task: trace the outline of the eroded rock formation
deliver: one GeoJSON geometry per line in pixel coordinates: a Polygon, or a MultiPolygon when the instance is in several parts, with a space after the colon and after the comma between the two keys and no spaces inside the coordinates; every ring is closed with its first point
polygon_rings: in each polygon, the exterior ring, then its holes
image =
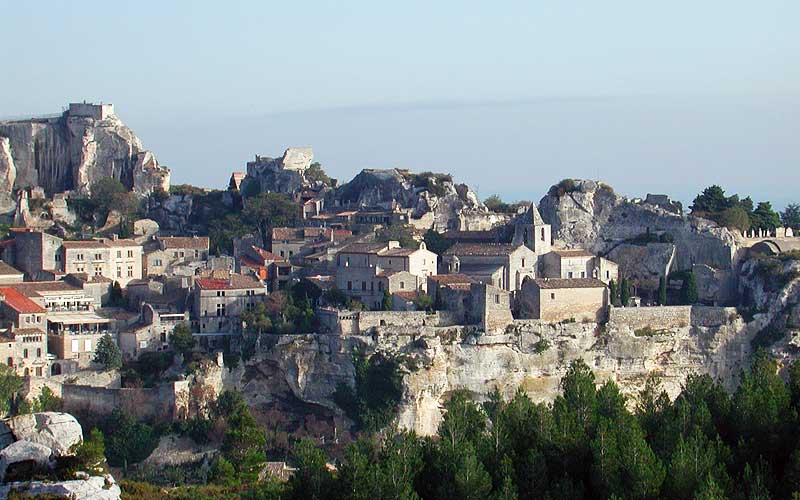
{"type": "Polygon", "coordinates": [[[88,193],[93,182],[106,177],[118,179],[128,188],[139,194],[147,194],[157,189],[169,190],[170,170],[158,164],[152,152],[145,150],[140,140],[111,110],[94,114],[86,111],[102,107],[87,104],[77,108],[73,106],[58,117],[0,122],[0,208],[8,208],[14,190],[39,186],[49,195],[71,190],[84,194],[88,193]]]}

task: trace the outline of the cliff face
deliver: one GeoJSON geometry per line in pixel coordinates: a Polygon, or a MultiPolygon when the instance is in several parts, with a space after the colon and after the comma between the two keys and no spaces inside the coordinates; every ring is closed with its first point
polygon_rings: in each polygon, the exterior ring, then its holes
{"type": "Polygon", "coordinates": [[[68,111],[56,118],[0,122],[0,199],[11,199],[13,190],[41,186],[49,195],[70,190],[85,194],[89,192],[92,183],[102,178],[111,177],[119,180],[128,188],[139,194],[147,194],[158,188],[168,191],[170,174],[169,170],[159,164],[151,152],[144,150],[141,141],[121,120],[112,114],[99,119],[87,116],[73,115],[68,111]]]}
{"type": "MultiPolygon", "coordinates": [[[[633,201],[618,195],[606,184],[588,180],[573,180],[553,187],[540,202],[539,209],[543,219],[551,225],[554,240],[567,248],[581,247],[598,254],[606,255],[620,264],[622,271],[630,277],[657,282],[667,266],[673,271],[690,269],[694,266],[706,266],[712,270],[721,271],[723,275],[717,274],[716,278],[726,283],[734,271],[740,245],[736,235],[708,220],[679,214],[652,203],[633,201]]],[[[718,296],[703,296],[704,300],[724,302],[729,300],[732,291],[728,285],[720,287],[710,283],[701,283],[701,288],[718,296]]]]}

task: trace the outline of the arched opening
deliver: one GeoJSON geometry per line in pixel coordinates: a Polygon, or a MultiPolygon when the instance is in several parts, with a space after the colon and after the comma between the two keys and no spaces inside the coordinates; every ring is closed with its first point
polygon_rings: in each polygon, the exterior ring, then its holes
{"type": "Polygon", "coordinates": [[[59,375],[62,373],[62,369],[60,364],[58,363],[54,363],[51,367],[51,375],[59,375]]]}

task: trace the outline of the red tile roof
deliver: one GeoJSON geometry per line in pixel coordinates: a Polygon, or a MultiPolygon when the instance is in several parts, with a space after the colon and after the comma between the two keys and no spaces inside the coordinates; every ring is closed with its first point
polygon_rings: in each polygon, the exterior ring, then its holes
{"type": "Polygon", "coordinates": [[[582,288],[606,288],[607,285],[603,282],[594,278],[579,278],[557,279],[537,279],[533,280],[538,287],[542,289],[559,289],[582,288]]]}
{"type": "Polygon", "coordinates": [[[556,254],[562,257],[594,257],[594,254],[583,249],[553,249],[552,251],[556,254]]]}
{"type": "Polygon", "coordinates": [[[228,279],[222,278],[198,278],[195,282],[200,289],[209,290],[244,289],[263,288],[263,285],[257,280],[248,276],[233,274],[228,279]]]}
{"type": "Polygon", "coordinates": [[[509,255],[515,251],[521,245],[488,243],[456,243],[449,248],[443,255],[466,256],[502,256],[509,255]]]}
{"type": "Polygon", "coordinates": [[[464,274],[443,274],[439,275],[432,275],[427,278],[442,285],[463,284],[468,284],[476,282],[472,278],[464,274]]]}
{"type": "Polygon", "coordinates": [[[195,236],[191,237],[159,237],[159,240],[165,249],[203,249],[207,250],[209,247],[209,237],[205,236],[200,237],[195,236]]]}
{"type": "Polygon", "coordinates": [[[3,297],[3,302],[9,307],[22,314],[45,313],[46,309],[22,294],[13,288],[5,287],[0,288],[0,293],[3,297]]]}

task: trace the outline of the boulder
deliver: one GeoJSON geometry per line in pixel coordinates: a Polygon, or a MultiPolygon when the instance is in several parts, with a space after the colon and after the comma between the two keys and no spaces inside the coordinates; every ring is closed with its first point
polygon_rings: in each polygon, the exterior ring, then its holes
{"type": "Polygon", "coordinates": [[[134,236],[148,236],[155,235],[159,232],[160,228],[158,223],[151,219],[139,219],[133,223],[134,236]]]}
{"type": "Polygon", "coordinates": [[[82,442],[82,429],[76,418],[69,414],[58,412],[44,412],[18,416],[6,420],[2,423],[8,431],[4,432],[0,426],[0,443],[7,439],[4,435],[10,434],[18,441],[23,440],[43,445],[52,450],[52,454],[57,457],[69,455],[71,447],[82,442]]]}
{"type": "Polygon", "coordinates": [[[86,479],[52,482],[33,481],[29,482],[16,482],[0,486],[0,498],[6,498],[11,491],[18,490],[32,497],[47,495],[54,495],[76,500],[119,500],[121,496],[121,491],[111,475],[91,476],[86,479]]]}
{"type": "Polygon", "coordinates": [[[51,449],[44,445],[26,440],[19,440],[0,450],[0,482],[4,482],[7,472],[16,467],[32,468],[41,467],[43,468],[48,466],[51,458],[51,449]]]}

